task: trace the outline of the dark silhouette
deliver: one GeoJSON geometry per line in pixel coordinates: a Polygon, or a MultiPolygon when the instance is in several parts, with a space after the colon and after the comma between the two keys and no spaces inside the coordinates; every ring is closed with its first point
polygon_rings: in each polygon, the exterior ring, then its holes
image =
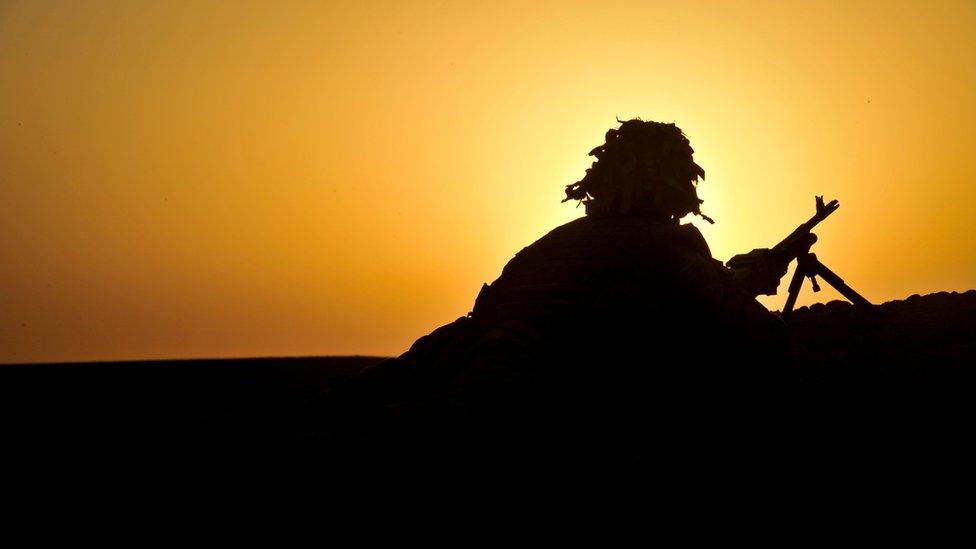
{"type": "Polygon", "coordinates": [[[580,181],[567,186],[565,201],[577,200],[584,204],[588,215],[634,214],[657,221],[674,221],[691,212],[713,222],[700,211],[701,200],[696,196],[696,183],[705,177],[704,170],[694,162],[692,149],[688,140],[676,125],[634,119],[621,123],[620,128],[608,130],[605,143],[591,150],[589,154],[597,158],[580,181]]]}
{"type": "MultiPolygon", "coordinates": [[[[705,174],[677,125],[628,119],[590,153],[597,158],[583,179],[566,187],[566,198],[586,205],[586,216],[556,228],[516,254],[495,281],[483,285],[469,313],[419,339],[397,358],[293,359],[0,366],[0,433],[9,447],[77,461],[79,453],[117,468],[106,456],[140,456],[229,454],[215,461],[218,470],[237,463],[247,470],[238,478],[294,472],[335,477],[354,467],[417,476],[419,471],[564,473],[560,479],[651,478],[656,491],[669,484],[683,494],[714,477],[750,479],[755,473],[811,476],[842,454],[845,468],[866,451],[871,468],[909,454],[904,446],[936,452],[966,438],[975,414],[976,292],[937,294],[871,306],[810,254],[814,227],[839,206],[817,198],[817,213],[776,246],[736,256],[725,265],[713,258],[699,230],[678,220],[691,213],[705,218],[695,187],[705,174]],[[791,310],[803,278],[824,277],[854,303],[834,302],[791,310]],[[774,293],[793,259],[799,263],[784,316],[792,314],[789,325],[755,301],[757,295],[774,293]],[[263,458],[272,453],[286,462],[272,469],[263,458]]],[[[142,470],[146,461],[126,458],[142,470]]]]}
{"type": "Polygon", "coordinates": [[[816,213],[811,219],[801,225],[792,233],[772,249],[757,249],[745,254],[734,256],[727,263],[744,285],[752,289],[755,294],[774,295],[778,286],[780,278],[784,275],[790,262],[797,259],[798,265],[790,284],[787,301],[781,315],[784,321],[788,321],[796,301],[804,278],[810,278],[814,293],[821,291],[815,276],[820,276],[854,304],[861,306],[871,306],[870,302],[851,288],[837,275],[820,262],[810,250],[811,246],[817,241],[817,236],[810,231],[839,207],[839,203],[836,199],[825,205],[822,196],[816,196],[816,213]]]}
{"type": "Polygon", "coordinates": [[[625,454],[636,461],[658,453],[662,444],[686,449],[722,437],[743,441],[769,430],[783,413],[781,399],[789,383],[785,323],[754,300],[758,289],[777,286],[786,269],[777,250],[753,251],[754,261],[729,268],[713,258],[699,230],[678,221],[688,213],[703,216],[695,186],[705,173],[693,160],[691,144],[676,125],[633,119],[606,133],[606,142],[589,153],[597,158],[583,179],[566,187],[566,200],[577,200],[586,206],[586,216],[555,229],[514,256],[497,280],[483,286],[470,313],[418,340],[404,355],[369,369],[357,385],[334,397],[349,433],[370,432],[398,448],[408,440],[440,448],[446,439],[454,449],[472,446],[478,456],[490,452],[497,461],[522,460],[526,455],[612,461],[625,454]]]}

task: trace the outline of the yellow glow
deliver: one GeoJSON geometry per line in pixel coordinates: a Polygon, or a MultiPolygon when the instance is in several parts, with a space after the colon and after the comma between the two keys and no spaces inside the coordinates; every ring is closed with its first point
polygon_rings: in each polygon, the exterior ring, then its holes
{"type": "MultiPolygon", "coordinates": [[[[842,208],[819,229],[818,256],[875,303],[938,290],[962,290],[976,286],[976,238],[973,231],[976,165],[976,3],[959,2],[722,2],[384,3],[323,5],[319,2],[5,2],[0,8],[0,304],[0,361],[313,354],[399,354],[417,337],[467,312],[482,282],[492,281],[515,251],[583,211],[561,202],[563,186],[580,178],[592,159],[585,156],[618,117],[676,122],[686,132],[708,177],[699,190],[715,226],[698,222],[718,259],[775,243],[812,214],[814,193],[841,200],[842,208]]],[[[783,294],[763,303],[781,307],[783,294]]]]}

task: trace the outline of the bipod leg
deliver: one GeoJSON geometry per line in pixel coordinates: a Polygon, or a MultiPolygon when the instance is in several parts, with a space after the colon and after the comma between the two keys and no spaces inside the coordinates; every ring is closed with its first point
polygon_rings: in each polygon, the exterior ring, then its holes
{"type": "Polygon", "coordinates": [[[855,305],[864,306],[869,306],[871,303],[845,283],[841,278],[828,268],[816,258],[815,254],[810,254],[810,272],[819,276],[855,305]]]}
{"type": "Polygon", "coordinates": [[[781,318],[786,322],[788,322],[797,299],[802,285],[803,279],[807,276],[805,272],[805,262],[801,259],[798,261],[796,269],[790,283],[788,291],[788,297],[783,309],[781,318]]]}

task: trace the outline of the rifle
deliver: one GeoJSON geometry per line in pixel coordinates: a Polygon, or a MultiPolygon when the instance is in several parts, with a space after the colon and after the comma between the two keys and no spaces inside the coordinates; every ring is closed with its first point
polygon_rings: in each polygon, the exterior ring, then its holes
{"type": "Polygon", "coordinates": [[[816,255],[810,252],[811,246],[817,242],[817,236],[810,231],[840,207],[837,199],[825,204],[822,196],[816,196],[816,213],[806,222],[802,224],[783,240],[771,249],[759,249],[733,257],[726,264],[740,280],[756,294],[774,295],[780,279],[786,272],[789,263],[796,259],[798,265],[789,286],[788,297],[782,313],[784,321],[789,320],[804,278],[810,278],[814,293],[821,290],[816,278],[818,275],[854,304],[859,306],[872,305],[868,301],[849,286],[837,275],[817,259],[816,255]]]}

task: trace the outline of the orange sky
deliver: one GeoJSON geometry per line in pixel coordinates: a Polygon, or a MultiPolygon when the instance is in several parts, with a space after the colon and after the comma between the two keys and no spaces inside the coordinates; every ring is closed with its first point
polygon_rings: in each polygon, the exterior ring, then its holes
{"type": "MultiPolygon", "coordinates": [[[[689,137],[707,177],[699,192],[714,227],[697,220],[718,259],[775,243],[812,214],[814,193],[839,198],[843,207],[819,228],[818,256],[876,303],[918,293],[976,288],[976,189],[976,2],[551,2],[374,2],[354,7],[313,2],[91,2],[1,2],[0,16],[0,362],[271,355],[400,354],[419,336],[468,312],[482,283],[496,279],[507,259],[550,229],[583,213],[562,200],[564,186],[580,178],[615,117],[676,122],[689,137]]],[[[784,294],[763,301],[781,308],[784,294]]]]}

